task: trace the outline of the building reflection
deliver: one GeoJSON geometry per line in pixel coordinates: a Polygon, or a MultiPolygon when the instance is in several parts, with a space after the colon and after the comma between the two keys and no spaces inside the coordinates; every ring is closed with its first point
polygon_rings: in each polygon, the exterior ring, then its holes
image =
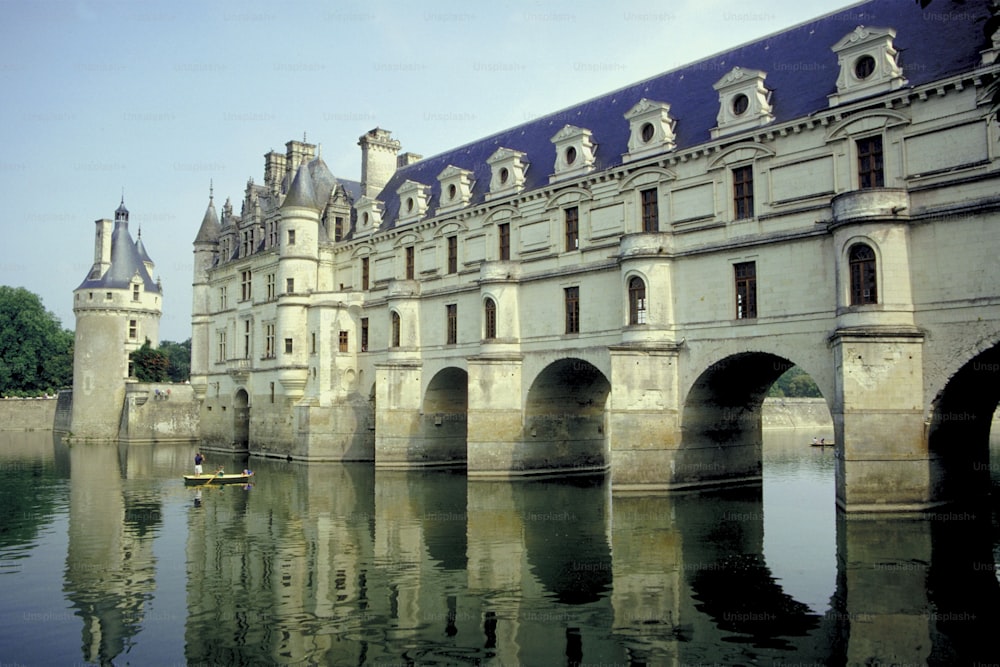
{"type": "Polygon", "coordinates": [[[66,447],[71,478],[69,512],[68,548],[64,578],[64,591],[75,612],[83,620],[82,653],[84,661],[107,665],[128,650],[141,628],[146,602],[152,598],[155,587],[155,559],[153,553],[153,529],[160,523],[159,502],[128,494],[123,486],[118,447],[114,443],[66,447]]]}

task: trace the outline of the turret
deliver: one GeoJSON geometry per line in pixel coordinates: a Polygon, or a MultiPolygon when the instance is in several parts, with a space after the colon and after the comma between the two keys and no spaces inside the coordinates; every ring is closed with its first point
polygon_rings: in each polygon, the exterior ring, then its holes
{"type": "Polygon", "coordinates": [[[207,385],[207,376],[209,368],[210,340],[211,291],[209,283],[209,271],[218,259],[218,246],[221,227],[214,205],[213,193],[210,187],[210,198],[198,233],[194,242],[193,292],[191,358],[190,380],[197,398],[203,398],[207,385]]]}

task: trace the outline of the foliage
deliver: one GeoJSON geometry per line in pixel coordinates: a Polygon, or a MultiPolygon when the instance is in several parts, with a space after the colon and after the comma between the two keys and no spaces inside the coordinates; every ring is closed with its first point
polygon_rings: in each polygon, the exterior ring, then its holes
{"type": "Polygon", "coordinates": [[[45,310],[39,296],[23,288],[0,286],[0,396],[32,396],[56,392],[59,388],[70,386],[72,382],[73,356],[73,332],[62,328],[60,321],[54,314],[45,310]]]}
{"type": "Polygon", "coordinates": [[[181,343],[177,343],[169,341],[162,341],[158,349],[168,357],[169,365],[167,372],[169,380],[173,382],[183,382],[188,381],[190,374],[191,340],[190,338],[181,343]]]}
{"type": "Polygon", "coordinates": [[[142,347],[129,354],[133,365],[133,374],[140,382],[164,382],[168,380],[168,370],[170,363],[168,356],[160,350],[152,348],[149,339],[146,339],[142,347]]]}
{"type": "Polygon", "coordinates": [[[768,393],[769,397],[802,397],[817,398],[822,396],[818,387],[809,375],[799,367],[793,366],[775,381],[768,393]]]}

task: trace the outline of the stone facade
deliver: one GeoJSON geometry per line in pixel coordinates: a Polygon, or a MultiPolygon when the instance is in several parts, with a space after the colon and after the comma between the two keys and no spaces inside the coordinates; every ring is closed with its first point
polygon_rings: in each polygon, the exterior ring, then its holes
{"type": "Polygon", "coordinates": [[[264,184],[248,183],[239,216],[227,200],[220,219],[211,200],[195,241],[192,384],[201,404],[201,434],[210,445],[307,460],[371,460],[380,469],[463,465],[471,478],[608,471],[617,494],[760,479],[761,405],[769,385],[794,363],[809,372],[824,394],[833,419],[838,459],[838,503],[850,510],[921,509],[960,496],[983,446],[957,454],[954,442],[971,438],[981,444],[1000,393],[972,391],[978,381],[998,388],[1000,325],[997,252],[997,129],[983,100],[995,57],[976,20],[988,14],[987,2],[968,2],[947,21],[928,22],[917,4],[873,0],[441,154],[420,159],[396,156],[401,145],[380,127],[362,135],[362,183],[335,178],[308,142],[289,141],[284,155],[266,154],[264,184]],[[849,23],[860,12],[879,28],[849,23]],[[961,424],[955,416],[965,400],[971,416],[961,424]]]}

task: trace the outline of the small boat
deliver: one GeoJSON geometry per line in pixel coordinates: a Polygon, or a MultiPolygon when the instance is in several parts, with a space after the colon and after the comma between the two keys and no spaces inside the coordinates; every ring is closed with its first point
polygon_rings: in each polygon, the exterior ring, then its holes
{"type": "Polygon", "coordinates": [[[242,484],[246,484],[250,482],[254,472],[249,473],[229,474],[217,474],[183,475],[185,485],[191,486],[225,484],[232,484],[237,483],[242,484]]]}
{"type": "Polygon", "coordinates": [[[809,444],[813,447],[831,447],[836,444],[832,441],[815,441],[809,444]]]}

